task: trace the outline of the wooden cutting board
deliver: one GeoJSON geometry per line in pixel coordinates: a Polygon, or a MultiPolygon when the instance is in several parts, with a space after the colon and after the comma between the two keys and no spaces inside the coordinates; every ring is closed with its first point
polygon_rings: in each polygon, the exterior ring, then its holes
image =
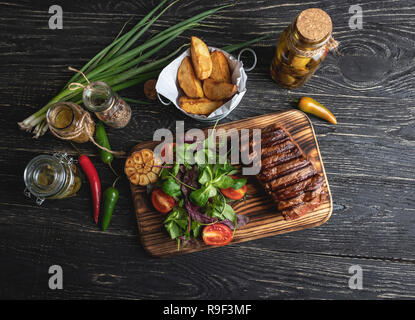
{"type": "MultiPolygon", "coordinates": [[[[273,123],[277,123],[286,128],[315,166],[316,170],[325,176],[325,185],[328,195],[326,201],[322,203],[320,207],[298,219],[291,221],[286,221],[276,209],[276,204],[265,193],[254,176],[248,178],[248,197],[246,203],[240,202],[233,207],[237,214],[246,214],[250,220],[246,226],[237,230],[231,244],[238,243],[318,226],[324,223],[330,218],[333,206],[331,193],[322,161],[318,145],[312,125],[309,119],[303,112],[296,110],[274,113],[232,122],[217,126],[217,128],[230,129],[230,128],[243,129],[263,128],[273,123]]],[[[177,248],[177,242],[171,239],[165,230],[163,224],[166,215],[161,214],[154,209],[145,188],[131,184],[131,188],[141,242],[146,251],[151,255],[157,257],[164,257],[209,249],[214,247],[205,245],[201,239],[199,246],[187,247],[181,247],[179,252],[177,248]]],[[[161,142],[148,141],[136,145],[131,152],[144,148],[152,149],[161,142]]]]}

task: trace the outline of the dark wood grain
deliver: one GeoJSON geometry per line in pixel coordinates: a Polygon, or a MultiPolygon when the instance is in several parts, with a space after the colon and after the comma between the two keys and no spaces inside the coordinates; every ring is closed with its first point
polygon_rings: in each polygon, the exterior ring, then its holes
{"type": "MultiPolygon", "coordinates": [[[[147,299],[171,298],[198,299],[265,298],[346,298],[414,298],[415,225],[415,146],[414,75],[415,7],[412,1],[360,1],[363,10],[363,30],[350,30],[348,8],[356,1],[238,1],[237,7],[227,9],[204,22],[205,26],[185,33],[160,55],[186,42],[191,34],[202,37],[208,44],[220,47],[272,32],[273,38],[254,46],[259,58],[257,68],[248,74],[248,90],[237,110],[220,123],[290,109],[291,97],[312,96],[330,108],[340,123],[335,127],[311,116],[334,200],[334,210],[331,219],[321,227],[163,260],[149,258],[140,244],[127,180],[119,181],[120,198],[109,229],[104,234],[92,222],[89,192],[86,182],[76,199],[46,202],[41,208],[24,197],[22,173],[27,162],[37,154],[64,151],[76,155],[70,145],[47,135],[37,140],[18,130],[16,123],[31,114],[56,94],[72,74],[66,69],[68,65],[80,67],[116,36],[126,20],[142,18],[158,1],[58,1],[64,11],[64,30],[48,30],[50,1],[0,2],[0,107],[1,149],[0,192],[0,298],[110,298],[147,299]],[[326,9],[333,19],[335,38],[340,41],[341,58],[330,53],[322,66],[305,86],[290,92],[277,87],[269,77],[269,65],[278,36],[296,14],[309,6],[326,9]],[[60,264],[64,271],[64,291],[49,290],[47,268],[53,264],[60,264]],[[355,291],[348,288],[348,268],[356,263],[364,269],[364,290],[355,291]]],[[[163,127],[173,129],[175,120],[185,120],[186,129],[206,126],[185,117],[177,110],[155,103],[147,106],[134,106],[132,123],[124,130],[109,130],[109,138],[114,148],[128,150],[141,141],[151,140],[154,130],[163,127]]],[[[151,28],[153,33],[209,7],[220,5],[222,1],[182,0],[172,8],[151,28]]],[[[93,158],[105,186],[112,184],[113,175],[99,160],[97,150],[90,144],[80,145],[81,150],[93,158]]],[[[142,85],[122,92],[124,96],[143,99],[142,85]]],[[[113,166],[122,171],[123,159],[116,159],[113,166]]]]}
{"type": "MultiPolygon", "coordinates": [[[[216,125],[218,130],[262,129],[270,125],[275,124],[285,129],[299,146],[306,156],[313,164],[318,174],[324,176],[324,187],[327,196],[321,205],[300,218],[293,220],[285,220],[281,213],[277,210],[275,204],[270,197],[265,194],[262,187],[257,182],[255,177],[248,177],[247,188],[248,199],[234,207],[236,214],[246,215],[249,219],[249,223],[235,232],[232,243],[239,243],[277,235],[316,227],[328,221],[333,209],[333,204],[331,194],[319,148],[311,122],[304,112],[297,110],[290,110],[232,122],[226,124],[216,125]]],[[[164,228],[163,222],[166,218],[155,210],[150,203],[146,188],[131,184],[131,189],[141,242],[146,251],[151,255],[157,257],[167,257],[200,251],[213,248],[198,240],[198,245],[186,246],[178,250],[176,242],[171,240],[164,228]]],[[[141,142],[133,148],[131,153],[145,148],[153,150],[160,142],[155,141],[141,142]]]]}

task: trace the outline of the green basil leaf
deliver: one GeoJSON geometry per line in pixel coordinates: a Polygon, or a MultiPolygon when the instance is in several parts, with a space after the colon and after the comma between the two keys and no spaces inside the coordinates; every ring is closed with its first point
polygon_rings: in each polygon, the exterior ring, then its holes
{"type": "Polygon", "coordinates": [[[200,184],[204,185],[211,181],[212,179],[212,174],[211,170],[209,166],[204,167],[204,168],[199,176],[198,181],[200,184]]]}
{"type": "Polygon", "coordinates": [[[233,189],[237,190],[241,188],[246,185],[247,181],[247,179],[243,178],[239,179],[237,179],[233,180],[233,184],[232,187],[233,189]]]}
{"type": "Polygon", "coordinates": [[[195,221],[192,221],[192,232],[194,237],[197,238],[200,233],[201,228],[202,226],[199,222],[195,221]]]}
{"type": "Polygon", "coordinates": [[[171,239],[175,239],[179,237],[183,234],[181,229],[180,228],[174,221],[171,221],[166,224],[165,223],[165,227],[171,238],[171,239]]]}
{"type": "Polygon", "coordinates": [[[231,187],[234,185],[234,181],[231,177],[227,175],[222,175],[219,180],[217,180],[214,184],[214,186],[222,189],[226,189],[231,187]]]}
{"type": "Polygon", "coordinates": [[[224,219],[229,219],[230,221],[234,221],[236,216],[236,215],[233,209],[229,204],[225,204],[225,207],[222,213],[222,215],[226,218],[224,219]]]}
{"type": "Polygon", "coordinates": [[[195,190],[190,193],[190,200],[195,204],[201,207],[203,207],[207,202],[209,198],[209,192],[208,188],[204,187],[201,188],[196,190],[195,190]]]}
{"type": "Polygon", "coordinates": [[[172,175],[175,176],[177,175],[179,171],[180,165],[179,163],[175,163],[172,170],[172,175]]]}
{"type": "Polygon", "coordinates": [[[174,207],[172,211],[164,221],[164,225],[167,231],[170,235],[172,239],[174,239],[181,236],[185,234],[185,232],[188,228],[188,216],[186,210],[182,208],[178,207],[174,207]]]}
{"type": "Polygon", "coordinates": [[[188,224],[188,220],[178,219],[180,220],[175,220],[176,223],[181,229],[186,230],[187,230],[188,224]]]}
{"type": "Polygon", "coordinates": [[[215,197],[217,194],[217,190],[214,186],[210,185],[207,189],[208,194],[208,198],[215,197]]]}
{"type": "Polygon", "coordinates": [[[163,182],[162,187],[163,192],[173,197],[177,198],[181,196],[181,192],[180,185],[171,177],[170,177],[163,182]]]}
{"type": "Polygon", "coordinates": [[[170,177],[169,172],[167,168],[162,168],[160,172],[160,177],[163,181],[164,180],[170,177]]]}

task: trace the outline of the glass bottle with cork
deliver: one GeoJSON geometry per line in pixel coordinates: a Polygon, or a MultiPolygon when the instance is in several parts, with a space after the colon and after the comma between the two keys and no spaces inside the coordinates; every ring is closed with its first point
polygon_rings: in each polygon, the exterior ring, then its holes
{"type": "Polygon", "coordinates": [[[83,94],[83,102],[85,106],[89,111],[94,112],[97,117],[107,125],[114,128],[124,128],[130,121],[132,112],[130,106],[113,91],[109,85],[104,82],[97,81],[88,84],[84,89],[83,94]]]}
{"type": "Polygon", "coordinates": [[[307,82],[318,68],[325,58],[329,50],[336,49],[339,43],[332,38],[332,22],[330,16],[323,10],[316,8],[310,8],[301,12],[283,32],[280,37],[277,46],[271,65],[271,75],[274,81],[283,88],[294,89],[299,87],[307,82]]]}

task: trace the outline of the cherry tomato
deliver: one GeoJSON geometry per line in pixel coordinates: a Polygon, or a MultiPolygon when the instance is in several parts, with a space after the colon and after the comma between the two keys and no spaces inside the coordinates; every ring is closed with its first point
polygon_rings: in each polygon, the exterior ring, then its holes
{"type": "Polygon", "coordinates": [[[214,223],[216,224],[206,226],[204,229],[202,234],[203,240],[207,245],[222,246],[227,244],[231,241],[233,237],[233,233],[231,229],[227,226],[223,224],[219,223],[214,223]]]}
{"type": "Polygon", "coordinates": [[[156,189],[152,192],[151,199],[152,203],[155,208],[155,209],[161,213],[167,213],[171,211],[175,204],[175,202],[174,198],[170,196],[165,193],[160,189],[156,189]]]}
{"type": "MultiPolygon", "coordinates": [[[[238,200],[242,199],[245,195],[247,191],[247,187],[246,184],[241,188],[236,190],[232,188],[224,189],[220,189],[223,195],[230,199],[234,200],[238,200]]],[[[234,179],[238,179],[238,177],[234,176],[230,176],[234,179]]]]}

